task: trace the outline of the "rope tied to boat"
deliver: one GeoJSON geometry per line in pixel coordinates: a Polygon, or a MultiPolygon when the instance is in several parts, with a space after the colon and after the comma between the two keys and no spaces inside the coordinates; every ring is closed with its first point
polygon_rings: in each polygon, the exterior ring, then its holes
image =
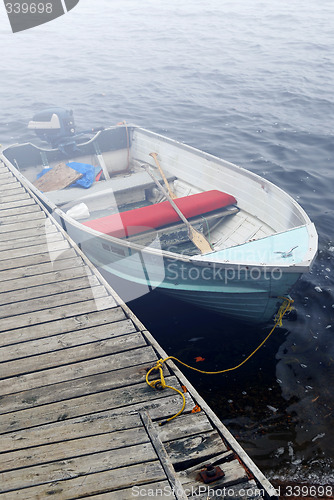
{"type": "Polygon", "coordinates": [[[283,300],[283,302],[274,318],[274,325],[273,327],[263,341],[254,349],[252,353],[236,366],[217,371],[207,371],[196,368],[187,364],[173,356],[169,356],[163,359],[159,359],[154,366],[147,371],[146,378],[146,382],[151,388],[159,390],[170,389],[178,393],[182,398],[182,408],[175,414],[171,417],[162,421],[159,425],[163,425],[174,419],[184,411],[186,404],[186,399],[184,394],[178,389],[166,384],[163,372],[163,366],[167,361],[172,360],[180,364],[185,367],[202,374],[211,375],[222,374],[227,372],[236,370],[247,362],[266,342],[278,326],[281,327],[284,315],[293,309],[294,300],[289,297],[278,297],[283,300]],[[149,379],[150,374],[155,371],[159,371],[159,378],[151,381],[149,379]]]}

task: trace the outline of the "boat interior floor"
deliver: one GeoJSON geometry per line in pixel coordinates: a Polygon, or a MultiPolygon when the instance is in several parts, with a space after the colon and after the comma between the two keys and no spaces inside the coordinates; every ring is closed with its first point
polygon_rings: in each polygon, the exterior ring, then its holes
{"type": "Polygon", "coordinates": [[[265,223],[265,222],[243,210],[239,210],[232,218],[226,218],[216,229],[213,235],[214,241],[213,241],[215,250],[223,249],[240,245],[247,242],[267,237],[276,233],[274,229],[265,223]]]}

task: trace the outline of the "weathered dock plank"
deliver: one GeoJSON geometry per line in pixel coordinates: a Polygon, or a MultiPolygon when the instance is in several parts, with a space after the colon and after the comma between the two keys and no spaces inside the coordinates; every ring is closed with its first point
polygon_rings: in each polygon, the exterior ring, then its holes
{"type": "Polygon", "coordinates": [[[24,365],[20,359],[12,361],[6,362],[5,369],[5,373],[6,377],[16,377],[23,374],[35,372],[37,365],[39,370],[43,370],[68,364],[70,359],[72,364],[84,360],[96,358],[129,349],[136,349],[137,347],[146,345],[145,341],[139,332],[130,333],[130,330],[127,335],[123,335],[119,337],[105,338],[101,340],[95,340],[87,344],[71,347],[65,347],[64,349],[37,355],[26,358],[24,365]]]}
{"type": "Polygon", "coordinates": [[[8,193],[9,191],[21,189],[21,187],[17,180],[12,176],[11,177],[7,177],[0,179],[0,192],[1,194],[8,193]]]}
{"type": "Polygon", "coordinates": [[[21,238],[30,237],[41,235],[44,235],[46,238],[46,242],[48,239],[48,234],[51,232],[58,232],[54,225],[50,224],[50,220],[48,218],[43,220],[39,221],[39,224],[32,225],[32,227],[19,225],[21,226],[19,228],[17,224],[13,225],[7,225],[11,230],[6,232],[6,236],[5,236],[7,240],[16,240],[21,238]]]}
{"type": "Polygon", "coordinates": [[[75,368],[91,370],[93,374],[75,379],[75,385],[72,379],[55,385],[50,384],[48,385],[14,393],[3,395],[1,399],[3,409],[3,413],[8,413],[51,403],[54,401],[55,397],[60,401],[71,399],[96,392],[100,392],[138,383],[138,379],[141,379],[146,370],[147,364],[154,362],[154,352],[149,346],[142,350],[136,349],[129,351],[127,356],[117,356],[118,366],[115,366],[111,357],[105,356],[105,365],[100,367],[110,371],[102,372],[99,370],[97,374],[94,374],[94,363],[86,363],[75,368]]]}
{"type": "MultiPolygon", "coordinates": [[[[29,216],[28,214],[34,213],[35,214],[39,213],[41,210],[39,206],[38,205],[37,207],[35,203],[30,203],[25,206],[13,207],[8,208],[6,209],[0,208],[0,218],[6,220],[7,217],[29,216]]],[[[21,219],[16,218],[15,222],[17,222],[21,219]]]]}
{"type": "MultiPolygon", "coordinates": [[[[13,294],[10,292],[1,294],[3,295],[4,305],[0,306],[0,318],[10,317],[14,318],[13,313],[16,315],[23,315],[29,312],[41,311],[45,309],[55,308],[63,305],[74,304],[78,302],[86,301],[92,298],[108,297],[105,288],[92,278],[92,287],[87,283],[84,289],[81,284],[79,290],[74,289],[70,291],[65,291],[62,293],[57,293],[56,289],[50,296],[47,296],[35,298],[30,298],[23,301],[19,301],[15,303],[15,311],[13,311],[12,300],[13,302],[13,294]]],[[[58,286],[58,290],[64,287],[58,286]]]]}
{"type": "Polygon", "coordinates": [[[26,210],[24,213],[21,208],[21,210],[15,209],[17,210],[15,211],[20,213],[8,214],[9,213],[4,214],[4,210],[0,212],[0,223],[3,225],[17,224],[19,222],[21,223],[26,221],[30,221],[33,213],[33,216],[36,221],[37,220],[41,219],[45,219],[45,214],[39,210],[33,210],[31,205],[31,209],[27,214],[26,210]]]}
{"type": "Polygon", "coordinates": [[[71,479],[67,479],[50,483],[46,485],[40,485],[29,488],[20,489],[6,493],[0,493],[0,498],[7,500],[32,500],[48,498],[52,495],[52,498],[56,500],[70,500],[78,497],[78,490],[81,496],[85,496],[114,490],[118,490],[134,485],[132,484],[141,485],[153,481],[157,481],[167,479],[159,460],[149,462],[145,462],[138,464],[128,466],[125,475],[123,467],[93,474],[88,474],[71,479]]]}
{"type": "Polygon", "coordinates": [[[13,209],[16,207],[33,206],[37,205],[36,204],[35,200],[30,197],[28,197],[26,198],[21,200],[15,201],[6,202],[2,202],[0,206],[0,211],[8,209],[13,209]]]}
{"type": "Polygon", "coordinates": [[[59,251],[57,252],[65,251],[70,248],[67,241],[63,240],[57,241],[52,241],[43,244],[38,245],[34,245],[13,249],[10,250],[10,252],[7,250],[0,251],[0,258],[2,261],[8,259],[12,260],[17,257],[23,257],[33,255],[33,256],[47,252],[52,252],[59,251]]]}
{"type": "MultiPolygon", "coordinates": [[[[69,303],[69,304],[42,310],[18,315],[12,317],[10,316],[2,319],[0,323],[0,331],[5,331],[28,325],[30,326],[53,321],[64,318],[68,318],[74,316],[82,314],[87,314],[93,312],[116,307],[116,302],[112,297],[108,296],[98,297],[91,299],[83,300],[76,302],[74,296],[70,298],[75,301],[69,303]],[[74,309],[72,304],[76,304],[74,309]]],[[[102,296],[105,292],[101,289],[102,296]]]]}
{"type": "Polygon", "coordinates": [[[0,189],[0,195],[11,196],[19,193],[23,193],[22,189],[19,184],[12,182],[7,184],[5,185],[7,186],[2,186],[2,189],[0,189]]]}
{"type": "Polygon", "coordinates": [[[24,222],[12,224],[8,223],[0,226],[0,234],[5,234],[10,232],[14,232],[16,233],[21,230],[25,230],[28,228],[44,228],[45,226],[46,214],[41,213],[43,214],[39,217],[35,218],[29,218],[31,219],[24,222]]]}
{"type": "MultiPolygon", "coordinates": [[[[14,303],[18,306],[15,312],[18,314],[31,310],[35,310],[32,308],[37,306],[31,302],[34,299],[41,299],[46,296],[53,302],[52,296],[65,293],[69,291],[73,291],[100,286],[98,279],[95,276],[87,275],[86,276],[74,277],[70,280],[60,281],[56,281],[49,283],[34,286],[21,289],[19,296],[18,295],[17,290],[11,291],[3,291],[1,297],[2,306],[0,306],[0,317],[5,316],[6,312],[6,308],[2,307],[5,305],[14,303]],[[21,304],[23,301],[26,305],[21,304]]],[[[42,309],[42,301],[36,302],[33,303],[42,309]]],[[[53,303],[57,305],[57,301],[53,303]]]]}
{"type": "MultiPolygon", "coordinates": [[[[31,246],[29,244],[29,239],[38,238],[41,245],[42,244],[46,244],[53,239],[57,232],[54,227],[47,225],[34,228],[25,229],[18,231],[14,231],[6,234],[1,240],[4,245],[4,249],[8,248],[6,244],[11,245],[10,248],[18,248],[22,247],[22,240],[26,239],[27,241],[27,246],[31,246]]],[[[63,240],[63,238],[58,238],[59,240],[63,240]]],[[[38,242],[36,240],[36,245],[38,242]]]]}
{"type": "Polygon", "coordinates": [[[6,241],[0,241],[0,251],[6,250],[10,250],[17,249],[34,245],[39,245],[53,242],[58,241],[62,241],[63,239],[62,235],[56,232],[50,232],[47,237],[47,239],[45,235],[39,235],[27,236],[24,238],[10,239],[6,241]]]}
{"type": "MultiPolygon", "coordinates": [[[[72,440],[69,447],[60,445],[45,449],[45,456],[34,456],[34,449],[31,456],[22,458],[23,469],[4,471],[1,475],[1,488],[0,493],[8,488],[12,490],[50,483],[110,470],[122,467],[128,467],[134,464],[138,464],[138,458],[143,463],[156,459],[155,451],[146,434],[137,437],[138,441],[146,440],[147,442],[131,445],[131,441],[136,441],[134,433],[142,429],[136,429],[125,434],[122,441],[120,432],[113,436],[103,435],[99,440],[99,437],[86,438],[77,443],[72,440]],[[66,457],[67,467],[64,471],[62,457],[66,457]],[[48,464],[51,455],[55,460],[48,464]],[[57,461],[56,456],[61,456],[57,461]],[[32,464],[37,460],[36,465],[32,464]],[[83,459],[81,455],[86,455],[83,459]]],[[[21,457],[13,457],[14,463],[7,462],[9,467],[20,466],[21,457]]]]}
{"type": "Polygon", "coordinates": [[[16,189],[9,192],[11,194],[0,194],[0,203],[2,204],[6,204],[6,203],[10,204],[12,202],[25,200],[30,199],[30,196],[28,192],[23,188],[18,188],[20,189],[16,189]]]}
{"type": "Polygon", "coordinates": [[[0,293],[5,292],[9,292],[17,290],[21,291],[30,288],[35,288],[41,285],[47,285],[49,284],[65,282],[73,279],[86,277],[91,275],[91,271],[87,266],[81,265],[82,266],[74,267],[60,271],[53,271],[31,276],[24,276],[20,278],[10,279],[10,273],[7,273],[8,279],[7,281],[5,272],[0,273],[0,293]]]}
{"type": "MultiPolygon", "coordinates": [[[[115,302],[113,298],[108,297],[106,300],[106,307],[92,310],[87,310],[86,313],[80,314],[76,305],[75,310],[71,309],[72,315],[51,321],[45,325],[42,320],[37,324],[35,324],[33,329],[26,325],[21,328],[17,324],[17,328],[14,328],[9,331],[3,330],[1,333],[1,337],[2,346],[24,343],[31,340],[43,338],[49,339],[52,343],[52,336],[57,335],[61,335],[73,332],[78,332],[83,329],[89,328],[124,320],[126,316],[120,306],[110,309],[115,302]]],[[[4,323],[0,320],[0,327],[4,323]]],[[[25,349],[25,344],[22,344],[22,348],[25,349]]],[[[78,336],[75,333],[74,339],[78,336]]]]}
{"type": "MultiPolygon", "coordinates": [[[[0,433],[10,432],[16,430],[54,422],[61,419],[78,417],[95,412],[105,411],[111,409],[130,408],[137,409],[143,404],[151,404],[155,401],[166,396],[164,391],[155,391],[152,395],[152,390],[143,382],[127,386],[81,396],[66,400],[56,401],[40,407],[35,406],[9,414],[4,414],[0,415],[0,433]]],[[[188,412],[195,406],[189,394],[186,394],[187,408],[188,412]]],[[[177,380],[173,377],[169,377],[165,380],[169,385],[174,384],[181,389],[177,380]]],[[[177,396],[178,405],[180,408],[180,396],[177,396]]],[[[54,388],[50,385],[50,391],[54,388]]],[[[160,415],[161,419],[165,415],[160,415]]],[[[169,416],[173,416],[168,412],[169,416]]]]}
{"type": "Polygon", "coordinates": [[[3,182],[3,180],[9,178],[13,178],[17,181],[14,177],[12,173],[7,169],[3,167],[1,167],[0,172],[0,181],[3,182]]]}
{"type": "MultiPolygon", "coordinates": [[[[95,436],[82,437],[64,442],[54,443],[43,446],[37,446],[27,449],[8,452],[3,453],[1,458],[2,470],[4,472],[15,469],[19,469],[61,460],[70,459],[82,456],[110,450],[123,449],[127,447],[150,442],[147,433],[143,427],[136,427],[125,430],[119,430],[115,432],[93,435],[95,436]]],[[[24,471],[19,471],[22,476],[24,471]]],[[[117,467],[117,460],[115,464],[117,467]]]]}
{"type": "MultiPolygon", "coordinates": [[[[59,366],[39,371],[37,364],[34,372],[22,374],[19,378],[18,376],[0,379],[0,394],[2,395],[25,391],[45,386],[78,379],[84,376],[100,373],[102,368],[106,371],[118,370],[128,366],[131,359],[133,362],[133,355],[137,360],[137,353],[128,351],[124,356],[118,355],[117,356],[105,355],[100,359],[97,367],[95,358],[89,359],[72,364],[70,358],[68,358],[68,364],[66,368],[59,366]]],[[[145,360],[145,351],[138,353],[139,360],[141,355],[145,360]]],[[[60,393],[62,389],[60,386],[60,393]]]]}
{"type": "MultiPolygon", "coordinates": [[[[97,413],[90,415],[48,424],[34,428],[3,434],[0,443],[0,452],[6,452],[54,443],[58,443],[95,435],[109,433],[141,426],[142,422],[138,417],[138,413],[116,414],[108,410],[106,411],[97,413]]],[[[171,421],[168,426],[159,427],[159,422],[153,422],[159,432],[159,436],[162,442],[167,442],[206,432],[212,430],[212,426],[204,412],[181,415],[178,419],[171,421]]]]}
{"type": "MultiPolygon", "coordinates": [[[[27,358],[30,356],[42,355],[44,353],[49,353],[58,357],[58,351],[83,345],[98,341],[109,340],[114,337],[135,332],[136,329],[131,320],[127,319],[122,321],[118,321],[116,325],[111,323],[106,324],[79,330],[74,337],[73,332],[59,334],[51,337],[50,336],[37,340],[27,341],[23,344],[21,343],[15,346],[11,345],[0,348],[0,362],[8,362],[12,360],[20,360],[20,358],[27,358]]],[[[40,367],[41,358],[39,357],[37,361],[40,367]]]]}
{"type": "Polygon", "coordinates": [[[76,256],[73,252],[70,256],[69,252],[65,252],[58,258],[51,262],[49,260],[43,263],[31,264],[19,267],[6,269],[0,271],[0,281],[2,282],[6,281],[8,285],[10,281],[17,279],[29,277],[39,279],[38,275],[46,274],[52,272],[56,273],[65,270],[73,270],[81,267],[87,268],[87,267],[80,257],[76,256]]]}
{"type": "Polygon", "coordinates": [[[16,258],[15,262],[11,259],[0,260],[0,271],[11,269],[16,269],[21,267],[25,268],[30,266],[43,264],[47,263],[51,271],[55,266],[56,268],[58,257],[62,260],[66,258],[72,258],[77,257],[77,254],[73,248],[69,248],[65,250],[48,251],[47,247],[43,253],[35,254],[30,255],[16,258]]]}

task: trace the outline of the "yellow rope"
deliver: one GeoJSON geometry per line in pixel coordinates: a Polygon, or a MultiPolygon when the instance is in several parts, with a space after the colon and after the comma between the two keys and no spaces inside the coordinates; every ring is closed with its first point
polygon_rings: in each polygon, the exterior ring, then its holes
{"type": "Polygon", "coordinates": [[[205,371],[191,366],[185,363],[173,356],[169,356],[164,359],[159,359],[155,365],[146,373],[146,382],[150,387],[161,390],[167,388],[171,389],[181,395],[183,402],[181,410],[171,417],[161,422],[160,425],[163,425],[180,415],[185,408],[186,402],[184,394],[179,390],[166,384],[163,373],[163,365],[166,361],[171,360],[175,361],[188,368],[202,374],[206,374],[210,375],[215,374],[220,374],[235,370],[245,364],[265,343],[273,333],[277,326],[282,326],[282,322],[284,315],[292,309],[292,305],[294,301],[290,298],[282,297],[278,297],[284,299],[284,301],[281,306],[275,317],[275,322],[273,327],[269,333],[256,349],[246,358],[236,366],[222,370],[216,371],[205,371]],[[149,376],[153,371],[159,371],[160,378],[149,382],[149,376]]]}
{"type": "Polygon", "coordinates": [[[179,394],[182,398],[183,402],[181,410],[171,417],[161,422],[160,425],[163,425],[178,416],[182,413],[184,409],[186,404],[186,400],[184,395],[181,391],[174,387],[167,385],[164,378],[163,371],[163,363],[172,358],[168,358],[164,359],[161,359],[157,361],[156,365],[149,370],[146,375],[146,382],[150,387],[161,390],[168,388],[173,390],[179,394]],[[149,376],[151,372],[156,370],[160,370],[159,371],[160,378],[149,382],[149,376]]]}

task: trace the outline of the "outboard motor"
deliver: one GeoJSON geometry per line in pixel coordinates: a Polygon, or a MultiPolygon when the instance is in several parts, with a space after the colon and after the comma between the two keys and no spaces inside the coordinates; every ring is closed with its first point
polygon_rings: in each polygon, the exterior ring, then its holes
{"type": "Polygon", "coordinates": [[[52,148],[56,148],[62,145],[65,145],[72,141],[75,134],[75,124],[72,110],[68,110],[61,108],[55,107],[40,112],[34,115],[33,119],[28,123],[28,128],[35,131],[36,135],[42,140],[48,142],[52,148]]]}

